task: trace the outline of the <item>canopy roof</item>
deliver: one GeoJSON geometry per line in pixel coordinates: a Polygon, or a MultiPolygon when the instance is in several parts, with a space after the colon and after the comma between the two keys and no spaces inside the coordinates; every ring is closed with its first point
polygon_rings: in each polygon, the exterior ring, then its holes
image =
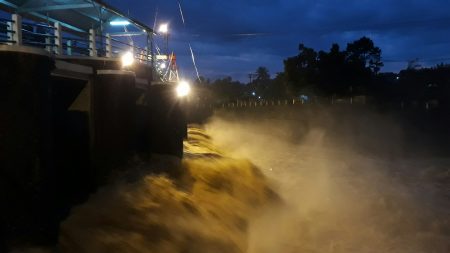
{"type": "Polygon", "coordinates": [[[147,33],[154,32],[151,28],[137,20],[133,19],[111,6],[100,0],[0,0],[0,9],[19,14],[30,19],[40,21],[59,22],[66,30],[70,30],[76,32],[88,32],[90,28],[97,29],[101,29],[105,32],[109,30],[111,21],[127,21],[131,30],[147,33]]]}

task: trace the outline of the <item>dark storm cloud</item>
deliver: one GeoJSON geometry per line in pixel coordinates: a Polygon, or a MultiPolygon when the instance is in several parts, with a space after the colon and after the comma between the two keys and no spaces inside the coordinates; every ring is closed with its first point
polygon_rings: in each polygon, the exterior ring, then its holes
{"type": "Polygon", "coordinates": [[[450,40],[448,36],[450,29],[450,1],[444,0],[431,1],[427,0],[350,0],[346,1],[330,0],[231,0],[225,1],[203,0],[182,0],[181,4],[183,8],[186,25],[182,24],[176,0],[145,1],[133,0],[126,1],[110,0],[109,2],[114,5],[149,24],[153,24],[156,8],[158,8],[158,20],[170,22],[172,33],[171,45],[178,54],[178,59],[185,73],[191,74],[192,70],[187,42],[191,42],[201,74],[213,77],[230,75],[245,81],[246,74],[253,71],[259,66],[266,66],[274,73],[282,70],[282,59],[297,54],[297,46],[301,42],[318,50],[328,49],[334,41],[344,48],[346,44],[362,36],[370,36],[383,51],[383,58],[386,59],[384,71],[397,71],[406,66],[406,61],[415,58],[423,59],[425,65],[439,63],[428,60],[450,57],[450,40]]]}

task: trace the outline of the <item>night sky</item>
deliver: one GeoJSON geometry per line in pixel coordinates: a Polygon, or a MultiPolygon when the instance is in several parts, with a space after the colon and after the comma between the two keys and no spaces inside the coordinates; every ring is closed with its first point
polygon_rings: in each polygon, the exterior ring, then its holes
{"type": "Polygon", "coordinates": [[[191,78],[195,76],[188,44],[190,42],[194,51],[200,75],[212,79],[229,76],[244,82],[248,81],[248,74],[254,72],[258,66],[266,66],[272,75],[283,70],[283,59],[297,54],[299,42],[318,50],[328,50],[333,42],[338,42],[343,50],[347,43],[364,36],[370,37],[381,48],[385,66],[382,71],[398,71],[406,67],[408,60],[418,58],[423,66],[430,66],[442,62],[450,63],[450,0],[335,0],[197,0],[180,0],[186,24],[183,26],[178,6],[177,0],[108,0],[107,2],[133,17],[153,26],[156,10],[158,8],[157,23],[169,22],[171,33],[169,47],[175,51],[182,76],[191,78]]]}

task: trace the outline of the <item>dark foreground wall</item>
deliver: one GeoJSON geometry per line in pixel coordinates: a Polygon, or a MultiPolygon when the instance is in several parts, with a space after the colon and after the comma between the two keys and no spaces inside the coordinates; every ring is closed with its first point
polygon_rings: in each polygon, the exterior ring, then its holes
{"type": "Polygon", "coordinates": [[[135,88],[135,77],[133,72],[117,70],[98,70],[94,82],[92,89],[92,114],[93,126],[92,138],[93,142],[92,151],[94,166],[96,169],[96,178],[99,183],[105,182],[109,170],[124,164],[132,151],[132,141],[134,133],[134,125],[136,101],[134,92],[135,88]]]}
{"type": "Polygon", "coordinates": [[[53,225],[49,221],[55,215],[42,205],[53,205],[52,177],[55,168],[52,159],[52,140],[51,121],[50,72],[54,67],[53,61],[46,55],[0,51],[0,60],[1,64],[0,71],[1,82],[0,87],[0,199],[2,208],[0,209],[1,239],[14,238],[27,238],[42,234],[46,231],[55,231],[48,226],[53,225]],[[36,224],[30,228],[29,224],[36,224]]]}
{"type": "Polygon", "coordinates": [[[102,69],[103,64],[96,65],[92,61],[85,63],[95,70],[88,79],[78,79],[71,77],[50,75],[55,67],[54,59],[44,52],[13,51],[0,51],[0,75],[2,79],[0,86],[0,206],[0,253],[16,246],[54,244],[57,238],[59,222],[67,217],[72,207],[83,202],[101,185],[107,182],[109,174],[114,170],[127,168],[128,161],[136,154],[143,154],[148,157],[155,153],[181,157],[183,152],[183,140],[186,136],[186,118],[182,105],[175,95],[174,87],[169,85],[159,85],[137,88],[135,81],[135,72],[112,69],[102,69]]]}

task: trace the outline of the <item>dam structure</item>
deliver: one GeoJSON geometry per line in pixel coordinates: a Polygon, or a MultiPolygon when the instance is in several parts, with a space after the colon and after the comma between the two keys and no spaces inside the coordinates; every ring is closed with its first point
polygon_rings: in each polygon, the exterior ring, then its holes
{"type": "Polygon", "coordinates": [[[183,153],[183,140],[186,136],[186,118],[183,109],[183,98],[177,97],[174,84],[161,79],[154,67],[153,38],[157,34],[148,26],[101,1],[81,0],[0,0],[0,131],[0,201],[4,204],[0,212],[2,240],[0,250],[9,243],[33,240],[39,243],[54,242],[57,235],[59,222],[65,218],[73,206],[82,202],[101,185],[106,182],[109,174],[126,166],[132,156],[148,157],[157,154],[169,155],[180,159],[183,153]]]}

